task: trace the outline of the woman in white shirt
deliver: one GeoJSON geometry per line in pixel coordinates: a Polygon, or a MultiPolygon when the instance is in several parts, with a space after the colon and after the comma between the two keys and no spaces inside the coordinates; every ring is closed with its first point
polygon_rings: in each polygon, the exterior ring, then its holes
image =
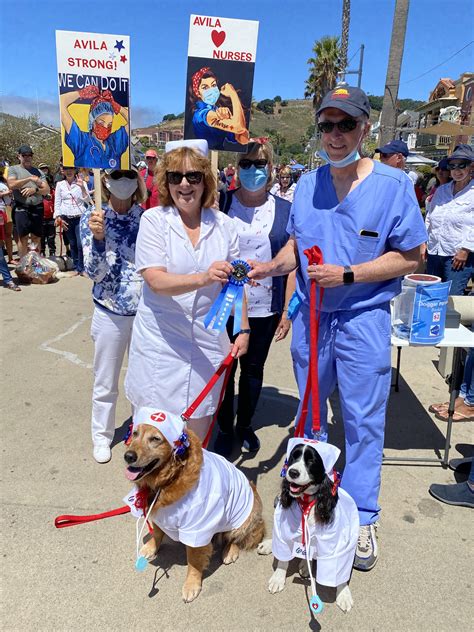
{"type": "Polygon", "coordinates": [[[282,198],[292,203],[293,201],[294,192],[296,185],[292,181],[292,174],[291,169],[287,166],[285,166],[280,169],[278,176],[278,182],[273,186],[270,192],[274,195],[282,198]]]}
{"type": "Polygon", "coordinates": [[[427,251],[427,273],[441,277],[443,281],[451,281],[450,295],[463,295],[468,282],[473,275],[474,267],[474,183],[471,174],[471,168],[474,161],[474,152],[470,146],[463,144],[456,147],[452,155],[448,157],[447,164],[453,181],[438,187],[429,205],[426,217],[426,226],[428,234],[427,251]]]}
{"type": "Polygon", "coordinates": [[[89,195],[82,179],[78,177],[76,169],[72,167],[64,167],[64,172],[65,180],[58,182],[55,191],[54,217],[56,225],[61,225],[66,234],[69,241],[75,272],[84,276],[83,252],[80,235],[80,222],[81,216],[86,208],[86,203],[90,201],[89,195]]]}
{"type": "MultiPolygon", "coordinates": [[[[233,222],[221,212],[212,209],[216,192],[216,183],[207,154],[207,141],[171,141],[157,169],[156,180],[162,206],[149,209],[142,216],[136,246],[136,267],[145,281],[133,328],[125,386],[127,396],[134,407],[159,407],[175,414],[183,413],[202,390],[229,351],[237,358],[246,353],[249,338],[247,312],[244,307],[242,318],[242,331],[231,346],[227,333],[204,327],[204,320],[232,270],[230,262],[239,257],[238,236],[233,222]]],[[[216,387],[196,411],[196,416],[190,420],[190,426],[203,440],[217,407],[219,393],[216,387]]]]}
{"type": "MultiPolygon", "coordinates": [[[[272,149],[268,143],[253,142],[249,145],[248,152],[240,158],[238,166],[238,180],[239,188],[220,196],[220,209],[233,220],[238,232],[241,259],[261,262],[270,261],[286,243],[289,237],[286,231],[291,203],[270,193],[272,181],[272,149]]],[[[252,427],[252,420],[259,398],[263,382],[264,365],[273,339],[280,340],[286,336],[291,324],[286,315],[286,307],[295,287],[295,273],[291,274],[287,285],[285,277],[266,278],[254,285],[247,285],[246,290],[250,328],[249,352],[240,360],[239,392],[235,433],[244,450],[255,453],[261,445],[252,427]]],[[[219,431],[213,450],[226,457],[232,453],[234,437],[234,370],[229,379],[224,399],[218,417],[219,431]]],[[[228,334],[232,333],[233,321],[231,317],[228,324],[228,334]]]]}

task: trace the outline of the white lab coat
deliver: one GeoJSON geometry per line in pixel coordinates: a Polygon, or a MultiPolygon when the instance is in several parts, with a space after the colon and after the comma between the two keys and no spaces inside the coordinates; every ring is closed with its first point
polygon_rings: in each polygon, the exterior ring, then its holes
{"type": "MultiPolygon", "coordinates": [[[[249,482],[243,473],[221,456],[203,450],[203,463],[200,474],[199,480],[193,489],[175,503],[152,511],[151,520],[161,528],[168,537],[191,547],[200,547],[209,544],[215,534],[227,532],[241,527],[251,514],[254,501],[254,495],[249,482]]],[[[124,500],[130,507],[134,516],[143,517],[143,510],[137,510],[135,504],[137,488],[135,486],[124,500]]]]}
{"type": "MultiPolygon", "coordinates": [[[[145,282],[134,324],[125,386],[127,397],[135,407],[159,407],[180,415],[195,399],[230,350],[230,345],[227,333],[205,328],[203,320],[223,287],[218,282],[198,290],[175,296],[168,296],[154,293],[145,282]]],[[[136,267],[139,272],[146,268],[163,267],[170,273],[189,274],[206,271],[213,262],[220,260],[231,261],[239,257],[238,236],[234,223],[223,213],[210,209],[202,209],[200,238],[195,248],[191,244],[177,209],[173,207],[155,207],[145,212],[142,217],[136,245],[136,267]]],[[[219,382],[195,413],[195,417],[211,416],[216,410],[220,387],[219,382]]]]}
{"type": "MultiPolygon", "coordinates": [[[[351,574],[359,533],[359,517],[356,505],[352,497],[339,487],[338,492],[339,499],[334,512],[334,519],[332,523],[325,526],[318,524],[314,524],[314,519],[309,519],[311,542],[312,557],[317,560],[317,570],[316,579],[319,584],[334,587],[349,580],[351,574]]],[[[272,552],[279,561],[289,561],[295,557],[294,548],[295,544],[302,542],[302,512],[297,502],[293,502],[288,509],[283,509],[280,502],[275,509],[272,542],[272,552]]]]}

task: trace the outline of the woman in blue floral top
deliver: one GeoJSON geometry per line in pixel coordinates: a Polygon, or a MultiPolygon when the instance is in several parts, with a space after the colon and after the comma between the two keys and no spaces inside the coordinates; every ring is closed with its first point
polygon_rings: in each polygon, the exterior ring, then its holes
{"type": "Polygon", "coordinates": [[[144,210],[138,205],[146,199],[146,188],[140,175],[134,170],[114,170],[103,177],[103,191],[107,201],[99,212],[90,206],[82,216],[80,226],[85,272],[94,282],[92,293],[95,307],[91,327],[91,335],[95,344],[94,363],[94,383],[92,401],[92,438],[94,447],[93,454],[96,461],[100,463],[108,462],[111,457],[110,445],[114,436],[115,422],[115,411],[118,394],[118,383],[124,356],[130,341],[134,318],[142,290],[142,278],[135,270],[135,247],[141,215],[144,210]]]}

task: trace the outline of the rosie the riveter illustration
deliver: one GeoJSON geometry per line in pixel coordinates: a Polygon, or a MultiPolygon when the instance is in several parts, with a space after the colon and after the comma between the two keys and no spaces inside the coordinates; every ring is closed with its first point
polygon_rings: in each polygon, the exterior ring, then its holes
{"type": "Polygon", "coordinates": [[[246,145],[249,141],[249,132],[247,128],[243,108],[236,89],[229,83],[224,83],[219,91],[217,84],[217,77],[209,67],[203,67],[192,75],[190,90],[190,95],[193,106],[193,116],[192,120],[194,132],[197,138],[208,140],[209,148],[232,150],[232,145],[246,145]]]}
{"type": "Polygon", "coordinates": [[[60,95],[61,121],[65,131],[65,143],[71,150],[74,156],[74,166],[82,167],[107,169],[112,168],[120,168],[122,154],[127,150],[129,143],[129,137],[127,132],[128,120],[128,108],[122,106],[115,101],[112,94],[109,90],[100,91],[96,85],[91,85],[79,90],[65,93],[60,95]],[[88,118],[89,133],[82,131],[68,110],[69,106],[79,99],[90,99],[90,106],[88,118]],[[120,115],[126,123],[112,133],[114,117],[120,115]]]}

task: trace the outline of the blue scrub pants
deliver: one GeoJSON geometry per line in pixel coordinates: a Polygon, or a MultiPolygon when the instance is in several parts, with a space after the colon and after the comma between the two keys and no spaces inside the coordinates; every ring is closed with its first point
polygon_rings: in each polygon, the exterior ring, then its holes
{"type": "MultiPolygon", "coordinates": [[[[319,388],[321,419],[321,440],[327,440],[327,400],[338,384],[345,432],[345,442],[346,462],[341,485],[352,497],[357,504],[361,526],[377,521],[380,509],[378,502],[381,478],[386,408],[390,390],[391,376],[390,309],[388,303],[367,309],[321,313],[318,354],[319,388]]],[[[306,386],[309,350],[309,307],[307,303],[303,303],[293,323],[293,334],[291,347],[294,369],[301,400],[306,386]]],[[[305,429],[305,436],[312,438],[312,422],[309,411],[305,429]]]]}

